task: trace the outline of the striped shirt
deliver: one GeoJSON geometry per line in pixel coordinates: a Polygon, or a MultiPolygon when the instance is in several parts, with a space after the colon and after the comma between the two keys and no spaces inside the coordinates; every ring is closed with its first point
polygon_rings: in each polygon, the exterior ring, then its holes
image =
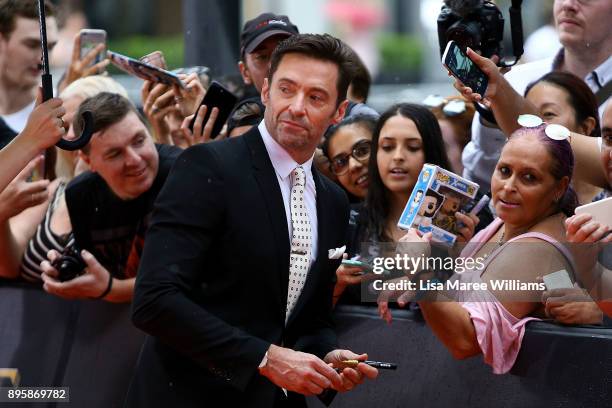
{"type": "Polygon", "coordinates": [[[38,283],[42,281],[41,277],[42,271],[40,267],[40,263],[47,258],[47,254],[49,250],[54,249],[61,253],[67,246],[72,244],[74,240],[71,233],[63,235],[58,235],[53,232],[50,227],[51,219],[53,213],[63,198],[66,183],[60,183],[47,210],[43,220],[39,225],[34,235],[29,241],[24,254],[21,265],[21,274],[23,278],[29,281],[38,283]]]}

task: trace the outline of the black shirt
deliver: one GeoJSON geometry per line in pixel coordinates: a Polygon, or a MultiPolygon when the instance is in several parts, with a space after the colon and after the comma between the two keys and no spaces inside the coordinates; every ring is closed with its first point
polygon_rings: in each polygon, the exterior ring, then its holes
{"type": "Polygon", "coordinates": [[[0,117],[0,149],[4,148],[7,144],[11,142],[17,134],[15,131],[8,126],[4,120],[0,117]]]}
{"type": "Polygon", "coordinates": [[[135,238],[143,236],[147,229],[155,200],[163,185],[174,162],[182,150],[173,146],[163,145],[155,145],[159,155],[159,166],[157,175],[150,189],[135,199],[131,200],[123,200],[116,196],[101,177],[97,173],[87,172],[80,175],[70,182],[66,190],[66,200],[75,239],[77,247],[92,252],[99,262],[107,268],[115,278],[125,278],[131,276],[126,271],[126,267],[135,238]]]}

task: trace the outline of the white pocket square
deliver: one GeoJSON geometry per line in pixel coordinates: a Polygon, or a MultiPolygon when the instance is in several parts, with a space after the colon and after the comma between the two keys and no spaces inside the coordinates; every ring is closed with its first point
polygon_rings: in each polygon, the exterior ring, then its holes
{"type": "Polygon", "coordinates": [[[346,249],[346,245],[342,246],[343,247],[330,249],[328,251],[328,258],[331,259],[341,259],[343,254],[344,254],[346,249]]]}

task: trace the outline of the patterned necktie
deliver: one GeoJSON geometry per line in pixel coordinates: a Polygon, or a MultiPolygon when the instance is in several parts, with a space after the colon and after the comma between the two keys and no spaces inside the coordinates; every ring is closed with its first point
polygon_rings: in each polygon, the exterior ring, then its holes
{"type": "Polygon", "coordinates": [[[310,259],[312,250],[312,235],[311,226],[305,201],[306,178],[304,169],[300,166],[297,166],[292,173],[292,186],[290,200],[290,206],[292,230],[290,262],[289,271],[289,281],[285,321],[287,321],[299,297],[305,283],[310,263],[310,259]]]}

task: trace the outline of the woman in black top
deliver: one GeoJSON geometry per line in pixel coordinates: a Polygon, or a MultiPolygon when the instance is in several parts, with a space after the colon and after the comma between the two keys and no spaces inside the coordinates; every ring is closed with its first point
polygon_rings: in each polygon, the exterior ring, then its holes
{"type": "MultiPolygon", "coordinates": [[[[450,168],[439,126],[435,116],[424,106],[414,104],[402,103],[390,107],[380,118],[373,133],[372,146],[368,168],[369,188],[364,204],[352,209],[347,250],[349,258],[359,254],[361,259],[369,264],[374,257],[385,256],[385,243],[394,244],[406,233],[397,227],[397,222],[412,192],[424,163],[431,163],[446,169],[450,168]]],[[[343,303],[360,303],[368,290],[368,284],[357,285],[368,280],[373,274],[364,274],[361,268],[341,265],[337,272],[338,279],[334,292],[334,300],[343,303]]],[[[469,239],[473,233],[473,220],[466,216],[458,218],[467,225],[472,225],[469,239]]]]}

